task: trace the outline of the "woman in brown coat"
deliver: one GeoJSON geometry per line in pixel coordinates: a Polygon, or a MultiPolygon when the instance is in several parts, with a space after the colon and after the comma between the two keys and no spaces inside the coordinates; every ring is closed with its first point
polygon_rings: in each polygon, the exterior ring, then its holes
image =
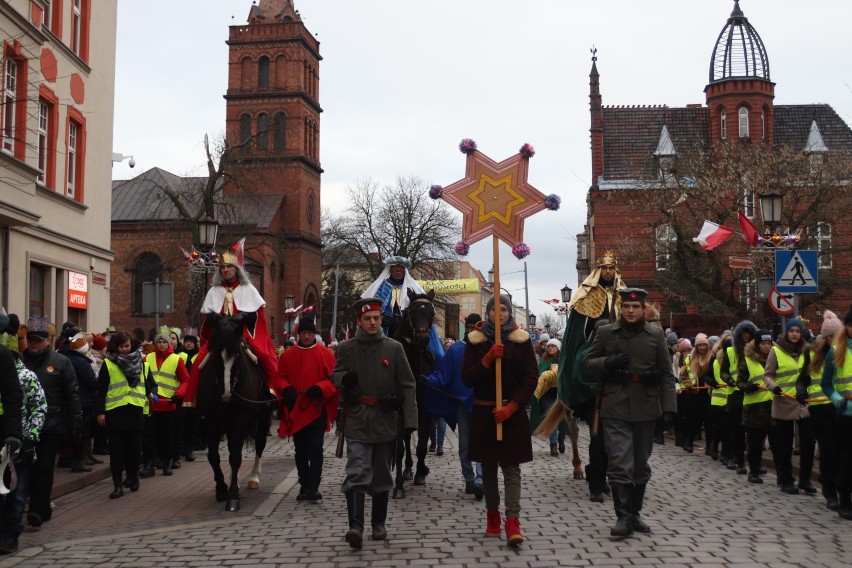
{"type": "Polygon", "coordinates": [[[508,545],[517,545],[523,542],[519,521],[521,484],[520,464],[533,460],[529,421],[524,408],[537,385],[538,371],[532,344],[528,332],[518,329],[510,312],[510,298],[500,295],[499,337],[504,343],[496,344],[494,297],[487,304],[487,321],[477,323],[477,329],[468,335],[464,356],[462,374],[463,382],[474,391],[474,405],[471,417],[471,424],[469,457],[472,461],[481,462],[483,471],[483,487],[487,512],[486,536],[499,537],[501,533],[500,496],[497,475],[498,464],[503,473],[506,496],[506,517],[505,528],[508,545]],[[502,358],[501,378],[503,401],[501,408],[496,408],[496,358],[502,358]],[[503,441],[496,440],[496,423],[503,423],[503,441]]]}

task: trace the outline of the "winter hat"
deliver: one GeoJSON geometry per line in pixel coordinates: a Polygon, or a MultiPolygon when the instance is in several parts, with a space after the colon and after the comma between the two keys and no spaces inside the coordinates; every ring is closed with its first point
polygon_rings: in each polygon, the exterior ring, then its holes
{"type": "Polygon", "coordinates": [[[168,326],[162,325],[157,331],[154,338],[152,343],[156,345],[156,343],[159,339],[163,339],[170,344],[170,336],[171,330],[168,326]]]}
{"type": "Polygon", "coordinates": [[[753,341],[756,347],[762,342],[765,341],[772,341],[772,332],[768,330],[764,329],[758,329],[755,333],[753,341]]]}
{"type": "Polygon", "coordinates": [[[97,351],[103,350],[107,345],[107,340],[101,335],[93,335],[93,341],[92,348],[97,351]]]}
{"type": "Polygon", "coordinates": [[[706,334],[702,333],[698,333],[695,338],[695,344],[693,345],[697,346],[701,344],[704,344],[709,346],[709,342],[708,337],[706,334]]]}
{"type": "Polygon", "coordinates": [[[183,334],[181,329],[176,327],[172,327],[174,328],[170,328],[170,332],[175,334],[177,338],[177,339],[179,343],[182,339],[183,334]]]}
{"type": "Polygon", "coordinates": [[[674,345],[678,343],[678,338],[676,333],[672,331],[671,331],[666,334],[666,343],[670,345],[674,345]]]}
{"type": "MultiPolygon", "coordinates": [[[[505,294],[500,294],[500,302],[501,306],[506,306],[509,310],[511,317],[512,304],[511,299],[505,294]]],[[[488,301],[486,307],[486,313],[490,312],[494,306],[495,302],[495,298],[491,297],[488,301]]]]}
{"type": "Polygon", "coordinates": [[[466,317],[465,322],[464,320],[465,325],[474,325],[479,322],[483,320],[480,314],[476,313],[471,313],[466,317]]]}
{"type": "Polygon", "coordinates": [[[540,335],[539,342],[543,342],[546,343],[550,341],[551,339],[548,333],[543,333],[540,335]]]}
{"type": "Polygon", "coordinates": [[[787,320],[785,324],[784,329],[785,333],[790,330],[790,328],[794,327],[798,327],[800,330],[804,330],[804,326],[801,320],[797,318],[792,318],[787,320]]]}
{"type": "Polygon", "coordinates": [[[708,343],[711,348],[715,346],[720,340],[719,336],[714,335],[708,337],[708,343]]]}
{"type": "Polygon", "coordinates": [[[86,335],[82,332],[78,332],[69,339],[69,348],[79,353],[84,354],[88,352],[90,348],[88,342],[86,335]]]}
{"type": "Polygon", "coordinates": [[[311,332],[316,333],[317,331],[315,324],[315,319],[313,315],[303,315],[300,319],[298,323],[298,332],[311,332]]]}
{"type": "Polygon", "coordinates": [[[49,328],[49,321],[47,317],[30,316],[27,321],[27,339],[31,341],[35,339],[36,340],[48,339],[50,337],[49,328]]]}
{"type": "Polygon", "coordinates": [[[835,313],[829,310],[825,310],[823,314],[823,321],[820,332],[821,336],[825,338],[832,336],[839,331],[843,327],[843,323],[839,319],[835,313]]]}
{"type": "Polygon", "coordinates": [[[689,351],[692,349],[692,345],[690,341],[689,340],[685,338],[681,338],[678,342],[678,350],[682,352],[689,351]]]}
{"type": "Polygon", "coordinates": [[[551,339],[547,342],[547,347],[553,345],[557,347],[557,349],[561,351],[561,341],[555,338],[551,339]]]}

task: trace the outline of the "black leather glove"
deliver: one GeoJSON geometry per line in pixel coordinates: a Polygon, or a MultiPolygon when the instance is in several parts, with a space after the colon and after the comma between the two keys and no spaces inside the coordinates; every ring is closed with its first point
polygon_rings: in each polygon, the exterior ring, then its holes
{"type": "Polygon", "coordinates": [[[358,376],[356,372],[350,371],[343,375],[342,380],[342,386],[349,389],[354,388],[359,388],[358,376]]]}
{"type": "Polygon", "coordinates": [[[35,456],[36,443],[31,440],[25,440],[17,454],[14,458],[15,463],[25,465],[33,463],[35,456]]]}
{"type": "Polygon", "coordinates": [[[283,389],[281,394],[281,398],[284,405],[288,410],[292,410],[295,404],[296,400],[296,389],[292,386],[288,386],[283,389]]]}
{"type": "Polygon", "coordinates": [[[661,429],[664,431],[670,429],[674,424],[677,416],[675,412],[663,412],[661,419],[661,429]]]}
{"type": "Polygon", "coordinates": [[[807,405],[808,394],[806,393],[797,393],[796,398],[800,405],[807,405]]]}
{"type": "Polygon", "coordinates": [[[177,396],[173,396],[171,399],[173,403],[174,403],[176,408],[181,408],[182,406],[183,400],[182,398],[177,396]]]}
{"type": "Polygon", "coordinates": [[[753,383],[749,382],[744,384],[739,388],[745,393],[749,393],[750,394],[758,391],[758,386],[753,383]]]}
{"type": "Polygon", "coordinates": [[[610,371],[627,368],[630,362],[630,354],[624,352],[608,356],[604,362],[604,366],[606,370],[610,371]]]}
{"type": "Polygon", "coordinates": [[[313,385],[307,389],[305,394],[310,398],[319,402],[322,402],[324,398],[322,390],[318,385],[313,385]]]}
{"type": "Polygon", "coordinates": [[[380,407],[383,411],[397,411],[401,409],[402,405],[401,399],[397,395],[393,394],[388,394],[381,397],[379,401],[380,407]]]}
{"type": "Polygon", "coordinates": [[[4,441],[4,445],[9,448],[9,456],[15,456],[21,448],[22,444],[21,440],[13,436],[8,436],[4,441]]]}
{"type": "Polygon", "coordinates": [[[774,395],[779,396],[781,395],[783,391],[782,389],[783,388],[778,385],[777,384],[774,388],[773,386],[772,392],[774,395]]]}
{"type": "Polygon", "coordinates": [[[729,378],[729,379],[725,381],[729,388],[730,387],[736,387],[736,381],[732,379],[729,378]]]}

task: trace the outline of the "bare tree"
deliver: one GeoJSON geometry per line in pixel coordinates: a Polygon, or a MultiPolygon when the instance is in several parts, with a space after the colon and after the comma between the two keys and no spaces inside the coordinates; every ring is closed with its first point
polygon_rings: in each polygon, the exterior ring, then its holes
{"type": "Polygon", "coordinates": [[[323,241],[327,249],[337,254],[347,253],[367,267],[373,279],[382,271],[384,257],[398,254],[412,259],[412,268],[424,278],[442,278],[442,263],[455,257],[453,248],[460,235],[460,223],[448,205],[440,200],[432,200],[428,195],[428,186],[416,177],[398,177],[393,185],[380,186],[372,179],[361,180],[346,189],[349,207],[338,216],[326,215],[323,230],[323,241]]]}

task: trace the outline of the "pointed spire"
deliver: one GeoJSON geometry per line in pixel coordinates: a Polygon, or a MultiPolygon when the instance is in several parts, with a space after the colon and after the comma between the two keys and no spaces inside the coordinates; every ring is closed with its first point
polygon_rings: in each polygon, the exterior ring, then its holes
{"type": "Polygon", "coordinates": [[[813,120],[811,125],[806,144],[803,149],[804,153],[824,152],[828,151],[828,147],[825,144],[815,119],[813,120]]]}
{"type": "Polygon", "coordinates": [[[739,0],[734,0],[735,5],[730,17],[733,18],[737,18],[739,19],[744,18],[744,14],[741,9],[739,5],[739,0]]]}
{"type": "Polygon", "coordinates": [[[663,125],[658,143],[657,148],[653,154],[656,157],[661,157],[676,156],[677,153],[674,145],[671,139],[666,125],[663,125]]]}

